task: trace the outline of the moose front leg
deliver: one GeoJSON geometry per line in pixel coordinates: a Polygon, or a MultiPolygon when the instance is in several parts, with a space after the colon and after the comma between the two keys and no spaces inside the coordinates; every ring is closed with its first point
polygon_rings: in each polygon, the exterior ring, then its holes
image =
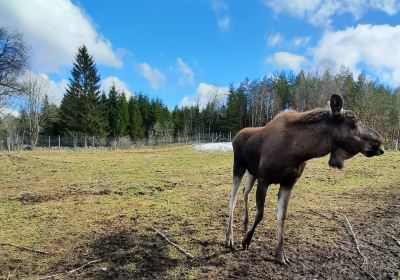
{"type": "Polygon", "coordinates": [[[278,195],[278,209],[277,213],[278,233],[278,241],[275,253],[276,260],[282,265],[286,266],[290,263],[284,252],[284,225],[286,217],[288,204],[290,197],[291,191],[293,186],[289,186],[291,187],[281,185],[278,195]]]}

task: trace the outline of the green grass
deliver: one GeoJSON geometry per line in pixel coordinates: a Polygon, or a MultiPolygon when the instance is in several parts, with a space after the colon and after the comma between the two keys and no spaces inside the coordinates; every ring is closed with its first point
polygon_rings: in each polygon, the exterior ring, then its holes
{"type": "MultiPolygon", "coordinates": [[[[36,151],[16,153],[0,153],[0,243],[8,243],[48,251],[52,255],[40,255],[6,246],[0,246],[0,277],[6,278],[9,272],[20,278],[44,275],[65,271],[96,258],[103,257],[104,261],[80,272],[82,278],[98,278],[102,267],[114,272],[118,277],[143,275],[148,278],[155,276],[169,279],[200,278],[209,273],[218,277],[225,274],[220,268],[235,260],[228,256],[218,256],[215,261],[208,259],[224,251],[221,245],[224,240],[227,204],[231,181],[232,153],[196,152],[190,147],[169,147],[167,148],[121,151],[102,150],[74,151],[36,151]],[[202,260],[197,265],[189,262],[176,250],[157,238],[154,233],[147,228],[151,225],[161,229],[173,240],[202,260]],[[151,271],[147,266],[155,262],[151,255],[157,256],[161,268],[146,276],[142,271],[151,271]],[[128,254],[116,261],[115,255],[128,254]],[[102,246],[115,241],[118,245],[102,246]]],[[[400,179],[400,153],[387,152],[383,157],[367,158],[359,156],[347,161],[345,169],[341,171],[329,169],[326,157],[310,161],[302,177],[294,190],[290,204],[287,233],[296,244],[310,244],[310,230],[316,235],[324,235],[323,229],[304,226],[315,223],[316,217],[304,215],[311,208],[322,213],[343,212],[355,220],[383,207],[388,203],[398,203],[400,179]]],[[[275,220],[277,186],[272,186],[268,192],[266,221],[275,220]]],[[[275,234],[275,222],[263,222],[256,235],[262,239],[262,233],[275,234]]],[[[236,214],[235,234],[239,238],[242,203],[239,198],[236,214]]],[[[249,204],[254,204],[254,190],[249,204]]],[[[346,235],[346,229],[341,229],[339,233],[346,235]]]]}

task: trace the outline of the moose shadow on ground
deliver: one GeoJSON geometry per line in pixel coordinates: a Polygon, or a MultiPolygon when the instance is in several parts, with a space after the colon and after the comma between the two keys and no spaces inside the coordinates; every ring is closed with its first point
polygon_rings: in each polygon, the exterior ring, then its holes
{"type": "Polygon", "coordinates": [[[77,253],[86,259],[99,259],[103,260],[99,264],[85,271],[84,278],[101,279],[159,279],[165,275],[167,268],[169,271],[180,264],[180,260],[170,256],[168,251],[169,249],[164,242],[152,234],[140,234],[136,231],[123,230],[119,232],[97,237],[87,248],[80,248],[83,252],[77,253]]]}
{"type": "Polygon", "coordinates": [[[231,251],[223,248],[222,243],[215,241],[199,241],[195,240],[192,242],[202,250],[201,256],[197,256],[193,259],[187,258],[166,242],[154,232],[150,230],[142,232],[135,230],[128,230],[124,229],[120,231],[94,237],[92,241],[86,246],[80,246],[76,248],[73,253],[76,257],[74,266],[59,263],[58,266],[71,267],[77,267],[92,260],[102,260],[97,263],[85,268],[78,272],[71,275],[77,279],[184,279],[194,275],[196,279],[203,278],[208,278],[209,272],[225,264],[224,256],[231,254],[231,251]],[[221,250],[214,250],[219,246],[221,250]]]}

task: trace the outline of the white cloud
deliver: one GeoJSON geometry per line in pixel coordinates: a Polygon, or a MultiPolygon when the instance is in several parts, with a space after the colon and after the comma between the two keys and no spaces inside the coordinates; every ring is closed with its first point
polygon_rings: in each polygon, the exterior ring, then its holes
{"type": "Polygon", "coordinates": [[[151,86],[154,90],[158,90],[166,81],[166,77],[165,76],[160,70],[156,68],[152,68],[149,64],[145,63],[140,63],[137,68],[139,72],[140,75],[149,82],[151,86]]]}
{"type": "Polygon", "coordinates": [[[33,65],[39,72],[57,72],[61,67],[71,65],[78,47],[84,44],[88,47],[89,52],[93,55],[98,64],[119,68],[122,67],[122,61],[112,49],[111,42],[98,32],[88,16],[78,7],[69,0],[15,0],[11,1],[5,0],[0,0],[0,25],[7,26],[11,29],[16,29],[23,33],[25,39],[32,50],[32,57],[33,65]]]}
{"type": "Polygon", "coordinates": [[[179,83],[182,85],[192,85],[194,82],[194,74],[191,68],[179,57],[178,57],[176,62],[176,66],[178,71],[181,75],[179,79],[179,83]]]}
{"type": "Polygon", "coordinates": [[[0,117],[3,117],[7,115],[11,115],[15,117],[19,116],[19,111],[16,110],[11,108],[5,107],[4,108],[0,108],[0,117]]]}
{"type": "Polygon", "coordinates": [[[197,88],[195,96],[187,96],[183,98],[179,105],[181,107],[196,105],[198,105],[200,109],[204,109],[209,101],[213,100],[215,98],[218,103],[221,103],[226,97],[229,93],[229,87],[218,87],[214,85],[205,83],[200,83],[197,88]]]}
{"type": "Polygon", "coordinates": [[[281,69],[289,69],[294,71],[295,72],[299,72],[303,66],[307,63],[307,59],[303,56],[302,56],[287,52],[276,52],[271,56],[267,57],[265,61],[267,64],[271,64],[281,69]]]}
{"type": "Polygon", "coordinates": [[[226,0],[211,0],[211,6],[217,18],[217,25],[220,30],[225,31],[229,29],[231,22],[231,20],[228,13],[228,8],[229,8],[226,0]]]}
{"type": "Polygon", "coordinates": [[[108,94],[109,91],[112,86],[116,86],[115,87],[118,92],[124,92],[125,94],[128,98],[133,95],[134,95],[133,92],[128,89],[128,87],[125,82],[119,79],[119,78],[115,76],[111,76],[104,79],[101,81],[102,89],[108,94]]]}
{"type": "Polygon", "coordinates": [[[267,44],[272,47],[276,46],[284,41],[284,39],[282,35],[278,32],[277,33],[270,35],[267,39],[267,44]]]}
{"type": "Polygon", "coordinates": [[[308,45],[311,39],[311,37],[304,37],[298,36],[300,37],[296,37],[291,40],[291,44],[296,48],[308,45]]]}
{"type": "Polygon", "coordinates": [[[65,93],[68,86],[68,83],[66,79],[62,79],[61,81],[57,82],[54,81],[49,79],[47,75],[43,74],[42,74],[48,81],[48,92],[49,102],[56,104],[56,105],[60,105],[63,97],[65,93]]]}
{"type": "Polygon", "coordinates": [[[211,1],[212,7],[212,9],[217,13],[224,11],[226,11],[228,9],[228,5],[227,5],[226,1],[222,0],[213,0],[211,1]]]}
{"type": "Polygon", "coordinates": [[[339,65],[345,65],[355,72],[359,72],[359,68],[365,66],[374,71],[379,78],[393,86],[400,86],[400,53],[397,48],[400,44],[400,25],[395,26],[385,25],[358,25],[355,27],[350,27],[342,31],[330,32],[326,32],[315,48],[311,50],[315,62],[325,59],[330,59],[334,61],[339,65]]]}
{"type": "Polygon", "coordinates": [[[224,31],[228,29],[229,29],[230,25],[230,20],[229,16],[225,16],[223,17],[218,19],[217,23],[219,28],[224,31]]]}
{"type": "Polygon", "coordinates": [[[294,17],[307,19],[311,24],[316,25],[330,26],[332,16],[348,13],[352,14],[355,19],[359,19],[365,14],[367,10],[376,10],[381,11],[390,15],[394,15],[398,13],[400,6],[397,0],[368,0],[364,1],[358,0],[345,0],[341,1],[333,0],[264,0],[264,3],[268,6],[273,9],[274,12],[278,14],[283,13],[288,13],[294,17]]]}

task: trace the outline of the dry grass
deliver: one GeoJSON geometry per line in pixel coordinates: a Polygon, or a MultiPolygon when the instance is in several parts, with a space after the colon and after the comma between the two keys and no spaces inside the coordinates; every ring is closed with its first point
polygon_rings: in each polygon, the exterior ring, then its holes
{"type": "MultiPolygon", "coordinates": [[[[396,245],[386,234],[400,237],[400,153],[388,153],[384,156],[369,159],[359,156],[346,162],[346,168],[341,171],[328,169],[327,158],[310,161],[292,196],[287,225],[287,252],[294,262],[290,269],[285,270],[271,261],[269,254],[275,244],[276,226],[275,219],[277,187],[272,185],[268,193],[266,217],[258,229],[249,251],[232,253],[223,248],[228,194],[230,190],[232,155],[228,153],[198,152],[188,147],[170,147],[168,148],[122,151],[37,151],[18,153],[0,153],[0,243],[9,243],[47,251],[52,255],[43,255],[6,246],[0,246],[0,278],[30,278],[66,271],[96,259],[104,260],[75,273],[69,277],[98,279],[119,278],[169,279],[228,278],[256,278],[260,277],[281,278],[349,278],[366,277],[350,260],[360,261],[346,229],[340,221],[324,219],[311,213],[310,209],[328,215],[334,212],[346,213],[359,237],[393,249],[392,251],[382,252],[361,242],[370,261],[370,270],[377,278],[396,277],[400,269],[396,245]],[[195,255],[197,260],[191,261],[173,247],[167,245],[147,228],[151,225],[164,231],[169,238],[195,255]]],[[[240,242],[242,202],[239,198],[235,221],[236,240],[240,242]]],[[[251,202],[255,201],[252,193],[251,202]]]]}

